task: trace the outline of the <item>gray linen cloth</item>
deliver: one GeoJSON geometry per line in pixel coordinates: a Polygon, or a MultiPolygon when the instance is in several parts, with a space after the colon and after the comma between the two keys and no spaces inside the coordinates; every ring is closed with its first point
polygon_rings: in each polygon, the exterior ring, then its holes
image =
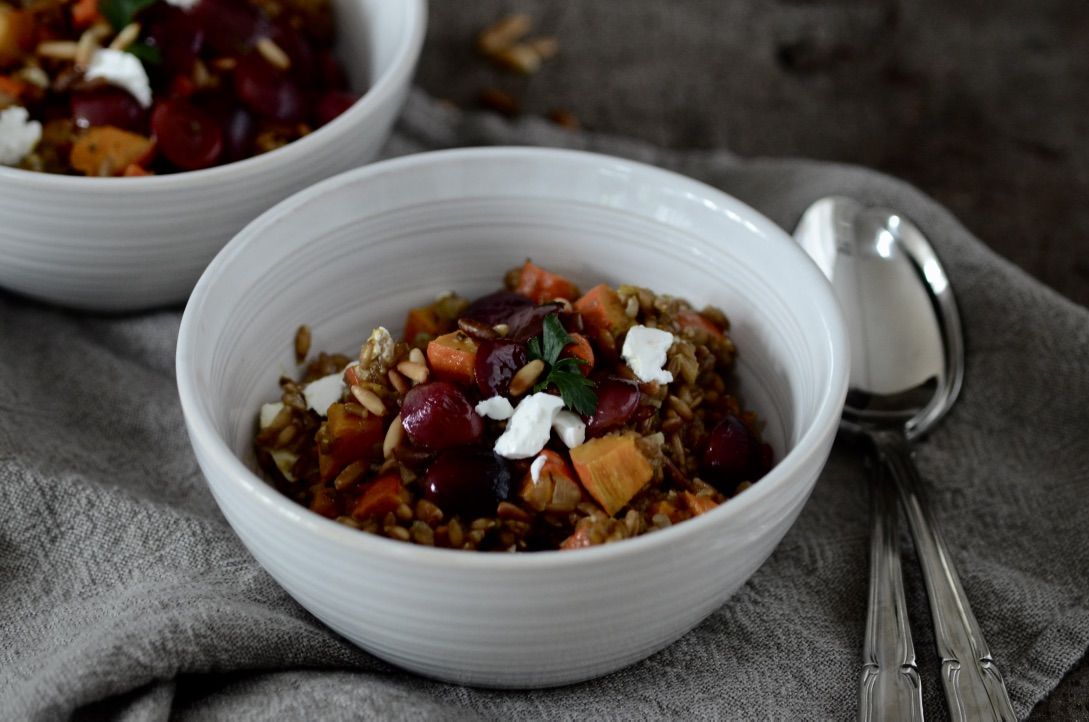
{"type": "MultiPolygon", "coordinates": [[[[126,317],[100,317],[61,311],[0,294],[0,719],[239,719],[432,718],[591,718],[848,719],[854,717],[867,581],[868,497],[862,466],[851,450],[837,447],[809,503],[774,555],[730,601],[687,636],[644,662],[592,682],[560,689],[498,692],[443,685],[396,670],[335,636],[289,598],[252,560],[219,513],[190,452],[176,395],[173,365],[178,309],[126,317]]],[[[918,451],[919,464],[972,602],[1022,718],[1089,648],[1089,380],[1089,311],[1066,301],[990,252],[941,207],[902,182],[862,169],[798,160],[743,160],[724,152],[670,152],[627,140],[567,132],[534,119],[516,123],[451,110],[415,93],[385,154],[471,144],[539,144],[590,149],[658,164],[707,181],[744,200],[788,229],[817,197],[835,192],[900,208],[930,236],[950,270],[967,331],[967,375],[961,402],[918,451]]],[[[928,715],[944,717],[926,601],[914,559],[904,561],[928,715]]]]}

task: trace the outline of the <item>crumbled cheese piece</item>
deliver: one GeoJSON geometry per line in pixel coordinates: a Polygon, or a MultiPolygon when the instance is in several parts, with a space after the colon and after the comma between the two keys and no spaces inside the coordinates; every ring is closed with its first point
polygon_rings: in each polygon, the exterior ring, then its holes
{"type": "Polygon", "coordinates": [[[552,427],[562,442],[569,448],[573,448],[582,444],[585,440],[586,425],[579,416],[570,411],[562,410],[556,416],[552,423],[552,427]]]}
{"type": "Polygon", "coordinates": [[[263,404],[260,410],[259,421],[259,427],[264,428],[270,426],[285,405],[281,402],[263,404]]]}
{"type": "Polygon", "coordinates": [[[507,398],[499,395],[495,395],[476,404],[475,410],[478,415],[496,420],[505,420],[511,418],[514,412],[514,408],[507,398]]]}
{"type": "Polygon", "coordinates": [[[38,121],[29,120],[29,114],[26,108],[18,106],[13,106],[0,111],[0,165],[14,166],[20,163],[36,146],[41,139],[42,127],[38,121]]]}
{"type": "Polygon", "coordinates": [[[295,481],[293,470],[295,464],[299,456],[290,450],[278,449],[270,452],[272,459],[287,481],[295,481]]]}
{"type": "Polygon", "coordinates": [[[496,441],[494,447],[495,453],[509,459],[524,459],[538,454],[549,440],[552,422],[564,404],[563,399],[540,391],[527,397],[516,407],[505,431],[496,441]]]}
{"type": "Polygon", "coordinates": [[[166,0],[167,4],[177,7],[183,10],[191,10],[200,0],[166,0]]]}
{"type": "Polygon", "coordinates": [[[323,417],[326,416],[329,406],[341,400],[345,387],[343,380],[343,371],[323,377],[308,384],[303,388],[303,393],[309,407],[323,417]]]}
{"type": "Polygon", "coordinates": [[[134,55],[125,51],[105,48],[97,50],[92,57],[85,74],[86,80],[101,79],[112,85],[119,87],[127,91],[145,108],[151,107],[152,93],[148,76],[140,60],[134,55]]]}
{"type": "Polygon", "coordinates": [[[673,379],[672,374],[662,368],[667,361],[667,352],[673,343],[675,337],[671,333],[637,324],[628,331],[622,349],[622,356],[637,377],[643,382],[670,383],[673,379]]]}
{"type": "Polygon", "coordinates": [[[530,467],[531,478],[534,483],[538,482],[540,478],[540,474],[548,460],[546,456],[540,455],[535,458],[530,467]]]}

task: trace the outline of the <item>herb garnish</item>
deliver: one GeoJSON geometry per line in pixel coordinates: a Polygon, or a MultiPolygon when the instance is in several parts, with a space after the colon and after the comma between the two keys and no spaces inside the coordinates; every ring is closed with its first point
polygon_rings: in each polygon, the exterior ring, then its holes
{"type": "Polygon", "coordinates": [[[548,372],[538,384],[534,387],[534,391],[541,391],[550,386],[554,386],[559,392],[566,406],[579,414],[586,415],[594,414],[597,404],[597,397],[593,390],[595,383],[583,375],[579,367],[587,363],[582,358],[559,358],[563,348],[575,341],[565,330],[557,315],[551,314],[544,318],[541,336],[532,338],[528,344],[531,359],[540,359],[548,365],[548,372]]]}
{"type": "Polygon", "coordinates": [[[142,62],[146,64],[156,65],[161,64],[162,60],[161,52],[157,46],[151,45],[144,41],[131,44],[126,51],[135,56],[142,62]]]}
{"type": "Polygon", "coordinates": [[[99,9],[103,17],[108,21],[115,31],[119,31],[131,23],[137,14],[159,0],[100,0],[99,9]]]}

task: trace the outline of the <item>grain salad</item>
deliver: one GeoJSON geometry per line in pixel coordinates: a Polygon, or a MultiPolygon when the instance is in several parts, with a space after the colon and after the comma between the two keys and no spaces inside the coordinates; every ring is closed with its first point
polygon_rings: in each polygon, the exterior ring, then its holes
{"type": "Polygon", "coordinates": [[[716,308],[695,309],[685,300],[629,285],[597,285],[583,293],[569,280],[527,261],[505,275],[503,289],[471,302],[451,292],[408,312],[400,340],[380,326],[368,335],[357,358],[321,352],[311,356],[311,330],[299,327],[294,340],[295,357],[302,367],[297,378],[281,377],[281,398],[260,408],[255,445],[260,467],[278,490],[317,513],[365,532],[428,546],[485,551],[531,551],[580,548],[622,540],[671,526],[712,510],[758,481],[773,466],[772,448],[762,440],[760,419],[733,394],[732,374],[737,351],[729,335],[729,320],[716,308]]]}

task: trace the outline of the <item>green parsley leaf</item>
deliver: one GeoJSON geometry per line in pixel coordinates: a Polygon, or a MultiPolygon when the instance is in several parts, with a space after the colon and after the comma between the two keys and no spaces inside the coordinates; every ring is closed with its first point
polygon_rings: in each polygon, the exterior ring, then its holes
{"type": "Polygon", "coordinates": [[[139,12],[153,4],[159,0],[100,0],[99,9],[101,13],[114,29],[118,31],[130,24],[139,12]]]}
{"type": "Polygon", "coordinates": [[[581,374],[580,366],[585,364],[585,360],[574,358],[559,358],[564,347],[574,342],[563,327],[557,315],[551,314],[544,318],[542,336],[531,339],[528,345],[531,358],[543,360],[550,367],[546,376],[534,387],[534,391],[542,391],[551,386],[556,388],[567,407],[580,414],[589,415],[596,409],[597,397],[593,390],[595,383],[581,374]]]}
{"type": "Polygon", "coordinates": [[[162,63],[162,56],[158,47],[143,42],[131,44],[126,50],[145,64],[158,65],[162,63]]]}

